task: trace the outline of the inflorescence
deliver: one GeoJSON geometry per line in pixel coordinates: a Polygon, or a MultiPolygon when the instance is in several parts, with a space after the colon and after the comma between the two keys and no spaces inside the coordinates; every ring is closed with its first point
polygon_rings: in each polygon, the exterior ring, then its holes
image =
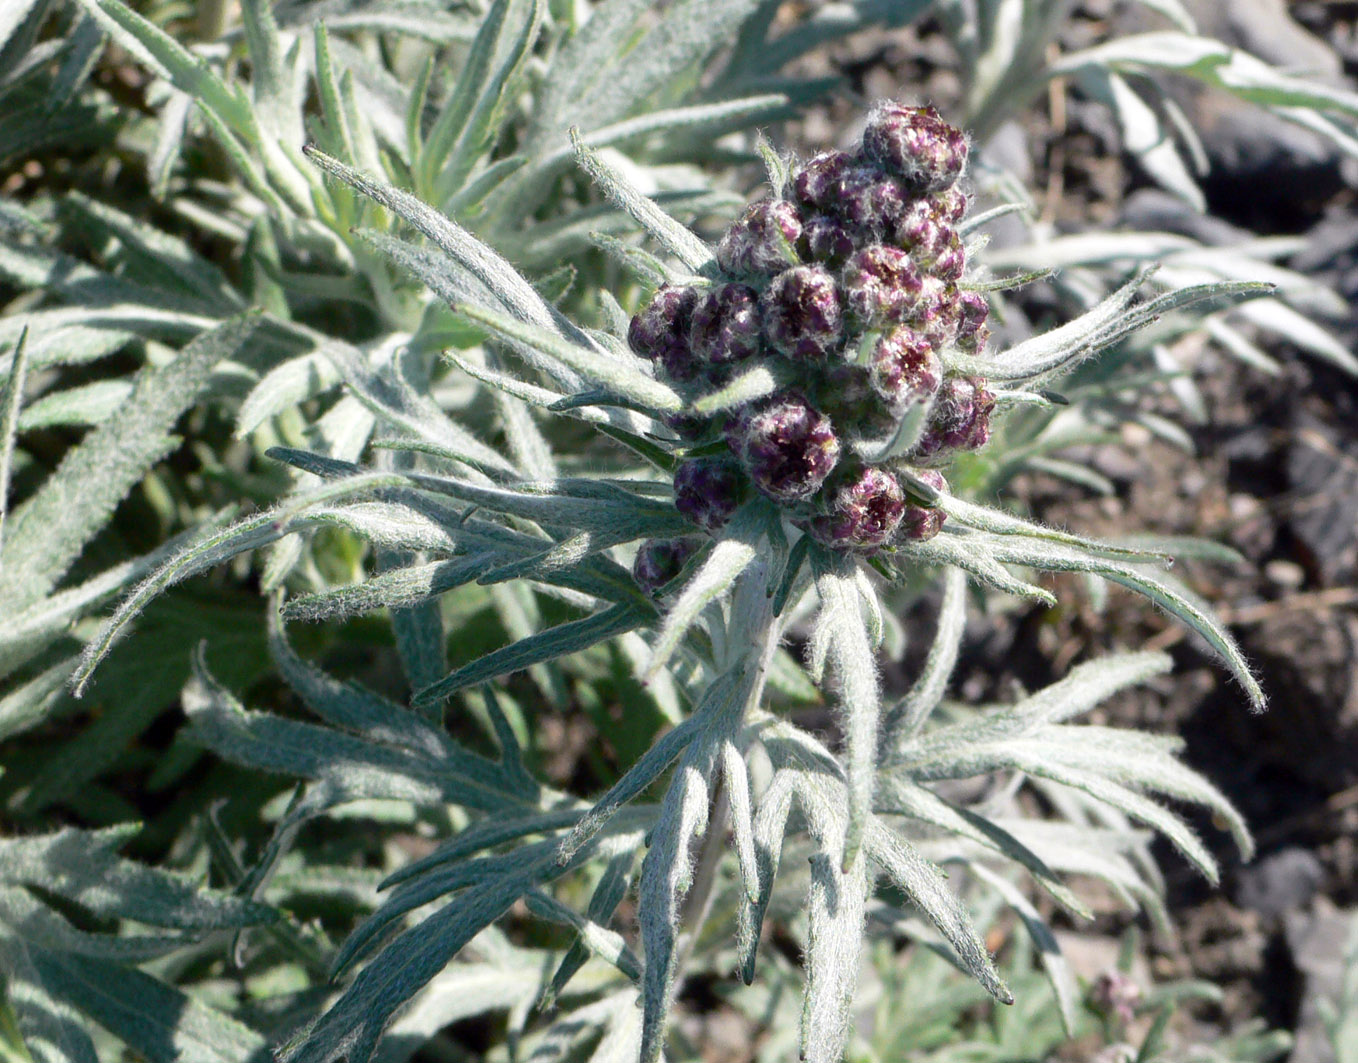
{"type": "Polygon", "coordinates": [[[995,400],[983,378],[950,373],[943,352],[985,353],[988,305],[984,294],[961,287],[967,259],[957,228],[969,203],[959,184],[968,156],[966,137],[931,109],[884,103],[874,108],[856,152],[824,151],[795,169],[785,197],[755,202],[728,228],[715,251],[721,278],[711,286],[662,286],[631,322],[628,341],[636,352],[654,361],[669,381],[699,391],[718,387],[760,361],[773,365],[784,388],[753,403],[707,419],[682,417],[670,425],[691,448],[675,475],[675,506],[702,530],[715,533],[753,489],[781,504],[819,542],[834,549],[870,553],[902,540],[928,538],[939,533],[944,513],[928,504],[947,484],[937,469],[959,450],[973,450],[987,443],[995,400]],[[881,443],[897,438],[906,420],[923,428],[904,446],[882,448],[881,443]]]}

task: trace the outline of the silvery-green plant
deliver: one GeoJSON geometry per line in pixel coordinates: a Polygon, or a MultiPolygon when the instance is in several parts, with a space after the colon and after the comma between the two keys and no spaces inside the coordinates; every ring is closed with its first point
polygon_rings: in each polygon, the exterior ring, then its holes
{"type": "MultiPolygon", "coordinates": [[[[884,866],[923,906],[911,925],[998,987],[959,906],[927,865],[1019,868],[1078,912],[1059,875],[1094,873],[1155,914],[1156,877],[1133,818],[1167,833],[1199,862],[1206,855],[1154,794],[1224,806],[1161,747],[1128,736],[1112,757],[1075,759],[1088,729],[1016,731],[1067,756],[1030,770],[1033,744],[984,748],[989,731],[954,732],[942,767],[893,769],[895,753],[969,713],[941,699],[963,624],[963,578],[1047,602],[1030,569],[1084,570],[1132,586],[1190,622],[1248,678],[1230,642],[1138,543],[1095,544],[977,506],[970,492],[1054,452],[1128,414],[1135,376],[1100,382],[1096,374],[1198,323],[1196,299],[1237,274],[1216,261],[1205,275],[1181,244],[1060,245],[987,261],[977,252],[985,215],[946,219],[963,240],[965,274],[948,307],[973,323],[1010,274],[1064,265],[1062,293],[1089,316],[1071,329],[986,358],[954,336],[926,355],[916,338],[852,366],[829,335],[798,336],[790,297],[772,315],[785,353],[769,357],[749,317],[775,281],[702,244],[661,210],[716,227],[742,204],[702,170],[752,156],[745,130],[825,88],[779,75],[789,58],[878,20],[915,18],[928,4],[834,4],[788,27],[774,3],[678,4],[653,21],[645,4],[496,4],[460,14],[433,4],[328,6],[244,3],[242,28],[218,42],[173,35],[175,8],[20,3],[0,26],[0,97],[15,106],[0,147],[19,156],[73,128],[155,192],[160,229],[109,193],[0,202],[0,270],[20,296],[0,323],[6,374],[0,485],[12,467],[26,497],[2,527],[3,667],[17,680],[0,701],[0,736],[35,732],[75,710],[62,691],[85,640],[97,658],[111,633],[85,617],[148,575],[118,625],[168,584],[265,545],[264,589],[290,591],[265,641],[257,606],[215,612],[172,595],[151,606],[125,657],[102,666],[94,724],[37,762],[10,761],[7,810],[26,823],[55,800],[95,823],[138,815],[97,778],[174,697],[187,642],[210,640],[184,698],[196,741],[239,770],[230,790],[273,828],[272,841],[248,860],[208,810],[177,838],[172,859],[282,913],[231,905],[195,933],[238,924],[232,975],[211,939],[174,938],[163,958],[123,939],[164,916],[62,891],[68,854],[45,850],[22,882],[63,900],[3,917],[7,955],[61,954],[7,978],[8,1000],[35,1057],[86,1060],[85,1019],[149,1059],[251,1059],[333,1004],[292,1053],[310,1058],[372,1049],[397,1060],[464,1016],[505,1009],[508,1039],[548,1059],[592,1050],[601,1061],[658,1049],[668,992],[684,973],[766,972],[780,959],[756,948],[760,905],[811,940],[808,1050],[823,1059],[846,1034],[843,981],[857,937],[852,909],[830,921],[845,886],[875,913],[867,882],[884,866]],[[777,499],[751,434],[778,428],[752,409],[733,448],[722,423],[796,381],[830,394],[842,367],[876,432],[822,409],[853,482],[777,499]],[[548,787],[531,772],[538,704],[596,712],[610,698],[627,707],[626,775],[600,803],[548,787]],[[342,619],[387,609],[413,705],[326,675],[293,652],[283,621],[342,619]],[[900,641],[883,578],[915,585],[950,567],[938,647],[908,702],[881,708],[869,647],[900,641]],[[630,310],[664,285],[705,301],[688,341],[732,376],[683,379],[629,354],[630,310]],[[943,385],[982,376],[997,404],[990,446],[953,450],[946,483],[912,443],[931,409],[933,358],[943,385]],[[1042,831],[1023,808],[958,796],[937,772],[1029,778],[1072,832],[1042,831]],[[844,706],[845,744],[776,725],[785,709],[820,697],[780,636],[808,637],[815,674],[844,706]],[[150,75],[145,114],[119,107],[87,76],[112,38],[150,75]],[[191,540],[133,548],[108,531],[115,507],[143,494],[169,531],[209,521],[191,540]],[[271,660],[320,724],[244,709],[234,698],[271,660]],[[371,853],[371,823],[458,835],[425,864],[371,853]],[[502,893],[572,942],[562,951],[496,933],[502,893]],[[46,472],[19,435],[48,426],[93,429],[46,472]],[[157,469],[185,412],[202,475],[169,480],[157,469]],[[306,916],[320,897],[363,925],[342,947],[306,916]],[[70,936],[68,901],[121,926],[109,941],[70,936]],[[449,736],[473,718],[500,750],[490,761],[449,736]],[[621,906],[646,886],[645,964],[621,906]],[[719,935],[743,927],[738,957],[699,940],[706,908],[719,935]],[[1136,265],[1183,252],[1146,281],[1160,296],[1137,305],[1136,265]],[[141,370],[89,383],[79,374],[116,354],[141,370]],[[482,656],[462,649],[486,628],[518,641],[482,656]],[[300,155],[301,129],[330,157],[331,182],[300,155]],[[240,435],[200,433],[204,411],[225,409],[240,435]],[[297,838],[321,814],[333,834],[318,852],[297,838]],[[326,974],[362,964],[357,981],[326,999],[326,974]],[[222,501],[246,496],[262,508],[240,525],[222,501]],[[271,774],[300,779],[295,801],[276,800],[271,774]],[[65,35],[39,39],[52,10],[70,19],[65,35]],[[614,204],[603,203],[573,164],[578,156],[614,204]],[[67,976],[97,951],[99,979],[67,976]],[[565,126],[585,121],[582,151],[570,149],[565,126]],[[638,227],[654,236],[661,257],[636,245],[638,227]],[[225,998],[232,978],[258,1007],[225,998]],[[285,476],[262,453],[281,443],[285,476]],[[417,910],[453,898],[428,923],[417,910]]],[[[868,213],[809,210],[792,266],[824,270],[844,286],[853,336],[868,337],[880,274],[890,181],[839,188],[868,213]]],[[[1165,665],[1148,658],[1080,671],[1078,684],[1044,692],[1070,708],[1165,665]]],[[[183,780],[204,759],[178,742],[152,781],[183,780]]],[[[920,275],[959,268],[947,237],[934,254],[906,255],[920,275]]],[[[776,202],[800,202],[786,162],[772,160],[776,202]]],[[[1278,301],[1257,296],[1232,312],[1260,314],[1278,301]]]]}
{"type": "MultiPolygon", "coordinates": [[[[937,715],[965,626],[967,582],[1047,603],[1055,599],[1015,569],[1084,572],[1137,590],[1190,626],[1219,654],[1256,705],[1263,696],[1227,632],[1163,571],[1165,556],[1044,527],[951,494],[940,472],[951,453],[984,445],[990,417],[1050,402],[1051,381],[1170,309],[1264,294],[1255,283],[1193,284],[1139,303],[1140,275],[1081,319],[1003,352],[985,347],[983,294],[966,267],[966,198],[955,193],[967,142],[931,111],[887,105],[875,110],[859,153],[800,164],[769,154],[773,198],[741,215],[714,250],[670,218],[585,143],[575,145],[581,167],[655,239],[665,258],[632,247],[622,258],[657,290],[634,318],[614,305],[609,329],[585,330],[564,317],[494,251],[420,201],[313,150],[319,169],[402,219],[430,242],[385,244],[479,336],[446,358],[499,398],[508,433],[503,453],[465,430],[400,377],[354,384],[380,426],[380,450],[400,457],[368,468],[332,454],[286,447],[272,451],[309,480],[276,507],[201,535],[146,578],[88,645],[73,680],[80,689],[127,624],[165,587],[230,558],[321,526],[343,527],[390,560],[378,574],[277,602],[270,638],[275,661],[321,724],[246,710],[199,660],[184,702],[198,740],[232,762],[304,779],[257,865],[239,872],[247,896],[261,895],[301,825],[357,801],[381,799],[456,807],[466,826],[432,853],[387,877],[387,897],[332,956],[331,970],[363,969],[283,1051],[287,1061],[370,1060],[397,1014],[516,904],[580,935],[536,998],[562,999],[586,957],[602,958],[617,974],[591,987],[593,1001],[544,1030],[546,1059],[601,1029],[595,1059],[659,1059],[674,996],[720,879],[734,875],[739,972],[756,976],[761,928],[779,885],[780,853],[801,851],[807,956],[800,1050],[807,1060],[839,1060],[847,1044],[867,907],[880,877],[892,883],[943,948],[998,1000],[1012,999],[970,918],[942,875],[943,864],[965,866],[994,886],[1050,952],[1051,933],[1007,876],[1021,871],[1071,913],[1085,911],[1061,875],[1095,874],[1131,904],[1156,905],[1155,877],[1134,822],[1165,835],[1206,876],[1216,877],[1215,858],[1158,796],[1206,804],[1249,852],[1249,834],[1222,795],[1175,760],[1175,742],[1069,722],[1118,690],[1165,672],[1167,658],[1141,653],[1083,664],[1057,685],[985,714],[937,715]],[[605,794],[588,801],[548,788],[526,772],[499,681],[614,641],[674,722],[605,794]],[[387,607],[414,692],[408,708],[314,669],[288,645],[285,622],[352,616],[387,607]],[[531,584],[573,616],[445,672],[439,596],[470,584],[531,584]],[[947,574],[936,640],[917,682],[900,702],[884,706],[875,657],[886,628],[880,582],[911,580],[929,568],[947,574]],[[992,800],[958,801],[940,783],[997,774],[1040,789],[1059,823],[1010,818],[992,800]],[[553,414],[594,430],[615,450],[605,473],[571,469],[549,446],[553,414]],[[772,711],[811,678],[839,705],[838,747],[772,711]],[[496,761],[456,744],[439,726],[451,706],[479,706],[500,745],[496,761]],[[844,227],[846,243],[802,241],[808,212],[844,227]],[[638,941],[609,925],[625,893],[636,891],[638,941]],[[857,407],[836,408],[840,367],[863,374],[857,407]],[[781,648],[789,629],[806,633],[806,673],[781,648]],[[583,910],[562,902],[581,875],[598,883],[583,910]],[[933,373],[899,373],[923,359],[933,373]],[[702,498],[678,505],[695,482],[702,498]],[[641,544],[629,572],[625,546],[641,544]]],[[[1054,954],[1048,967],[1064,1005],[1062,966],[1054,954]]],[[[410,351],[407,372],[431,377],[410,351]]]]}

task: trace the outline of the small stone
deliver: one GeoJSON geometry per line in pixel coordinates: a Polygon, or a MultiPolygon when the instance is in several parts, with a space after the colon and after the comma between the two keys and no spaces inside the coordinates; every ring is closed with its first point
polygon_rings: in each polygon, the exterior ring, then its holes
{"type": "Polygon", "coordinates": [[[799,262],[796,247],[802,233],[801,213],[790,201],[769,199],[752,204],[727,230],[718,245],[715,256],[722,271],[735,276],[771,275],[799,262]]]}
{"type": "Polygon", "coordinates": [[[829,497],[825,512],[814,519],[810,527],[811,534],[818,541],[834,549],[865,551],[874,550],[890,540],[899,526],[906,506],[904,494],[896,477],[881,468],[866,467],[833,489],[829,497]]]}
{"type": "Polygon", "coordinates": [[[675,507],[687,518],[709,533],[716,532],[727,523],[739,504],[745,487],[745,480],[737,467],[728,459],[703,457],[685,460],[677,468],[674,475],[675,507]]]}
{"type": "Polygon", "coordinates": [[[732,283],[711,289],[699,299],[691,314],[689,338],[693,354],[699,361],[711,365],[720,365],[749,358],[759,353],[762,345],[762,325],[757,292],[747,285],[732,283]]]}
{"type": "Polygon", "coordinates": [[[820,266],[799,266],[779,274],[764,293],[762,303],[766,339],[776,350],[796,360],[813,361],[825,359],[841,343],[843,320],[839,290],[834,277],[820,266]]]}
{"type": "Polygon", "coordinates": [[[728,444],[758,489],[775,500],[785,502],[801,501],[815,494],[833,470],[839,459],[841,447],[830,420],[812,406],[799,392],[787,392],[772,396],[739,412],[726,426],[728,444]]]}

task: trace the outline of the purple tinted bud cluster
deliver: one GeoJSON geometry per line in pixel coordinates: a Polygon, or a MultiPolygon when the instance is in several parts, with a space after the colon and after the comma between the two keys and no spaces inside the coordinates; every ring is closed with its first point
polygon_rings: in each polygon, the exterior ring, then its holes
{"type": "Polygon", "coordinates": [[[685,563],[696,551],[699,545],[698,540],[687,538],[671,539],[652,539],[644,541],[636,555],[633,565],[633,576],[646,594],[655,594],[679,575],[685,563]]]}
{"type": "Polygon", "coordinates": [[[794,170],[784,199],[765,199],[747,208],[725,233],[714,254],[721,274],[711,286],[661,287],[632,322],[628,342],[637,353],[655,362],[660,373],[696,399],[753,365],[768,364],[782,383],[781,390],[742,407],[702,418],[688,411],[666,423],[697,455],[682,462],[675,473],[675,505],[698,529],[714,535],[742,501],[756,491],[777,502],[818,541],[835,549],[870,552],[939,533],[944,514],[928,498],[914,497],[908,484],[929,483],[952,453],[985,445],[995,401],[984,379],[950,370],[954,355],[982,356],[989,340],[986,296],[961,286],[968,262],[958,227],[969,201],[959,182],[967,162],[968,140],[931,108],[885,103],[874,108],[857,150],[821,152],[794,170]],[[864,460],[924,406],[929,411],[923,435],[913,449],[876,466],[864,460]]]}

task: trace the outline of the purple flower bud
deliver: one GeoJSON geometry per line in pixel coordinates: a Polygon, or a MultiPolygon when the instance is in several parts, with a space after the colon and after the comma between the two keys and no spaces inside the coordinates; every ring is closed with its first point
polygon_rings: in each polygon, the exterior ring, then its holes
{"type": "Polygon", "coordinates": [[[918,259],[926,259],[936,254],[946,241],[945,231],[951,227],[939,214],[930,200],[917,200],[904,210],[897,218],[892,228],[892,243],[910,252],[918,259]]]}
{"type": "Polygon", "coordinates": [[[816,155],[801,167],[792,180],[795,198],[806,207],[828,212],[836,212],[843,179],[857,163],[853,156],[839,151],[827,151],[816,155]]]}
{"type": "Polygon", "coordinates": [[[838,462],[841,448],[830,421],[797,392],[777,394],[744,409],[727,424],[728,444],[760,491],[777,501],[794,502],[808,498],[818,490],[838,462]]]}
{"type": "Polygon", "coordinates": [[[662,363],[671,376],[680,380],[691,379],[697,370],[690,353],[687,332],[691,315],[697,300],[697,292],[691,288],[665,285],[657,290],[650,301],[631,321],[628,333],[629,346],[639,355],[662,363]]]}
{"type": "Polygon", "coordinates": [[[961,240],[955,230],[950,228],[943,230],[944,236],[937,250],[931,249],[931,260],[926,268],[935,276],[948,283],[954,283],[961,279],[965,269],[965,251],[961,240]]]}
{"type": "Polygon", "coordinates": [[[771,275],[797,263],[796,245],[802,231],[801,217],[795,205],[785,200],[763,200],[750,206],[727,230],[716,249],[716,259],[722,270],[731,275],[771,275]]]}
{"type": "Polygon", "coordinates": [[[955,301],[956,315],[958,321],[956,344],[962,350],[975,353],[983,350],[989,338],[989,329],[986,323],[990,306],[983,293],[963,290],[959,292],[955,301]]]}
{"type": "Polygon", "coordinates": [[[745,484],[744,477],[732,462],[719,458],[694,458],[686,460],[679,465],[674,474],[675,505],[681,514],[708,532],[714,532],[725,525],[739,504],[745,484]]]}
{"type": "Polygon", "coordinates": [[[689,339],[694,356],[701,362],[717,365],[745,359],[758,353],[761,346],[761,319],[757,292],[752,287],[732,283],[711,289],[699,299],[691,315],[689,339]]]}
{"type": "Polygon", "coordinates": [[[944,369],[942,362],[927,338],[907,327],[899,327],[882,335],[872,348],[870,368],[871,386],[893,417],[899,419],[915,404],[927,401],[941,386],[944,369]]]}
{"type": "Polygon", "coordinates": [[[635,557],[632,572],[637,582],[646,593],[653,594],[677,577],[688,558],[698,549],[698,543],[691,539],[679,538],[675,539],[651,539],[643,542],[635,557]]]}
{"type": "Polygon", "coordinates": [[[897,538],[902,540],[921,541],[930,539],[939,534],[946,519],[946,514],[940,509],[906,504],[897,532],[897,538]]]}
{"type": "Polygon", "coordinates": [[[843,222],[829,214],[813,214],[805,220],[799,249],[804,260],[828,266],[833,268],[842,265],[856,249],[853,235],[843,222]]]}
{"type": "Polygon", "coordinates": [[[814,360],[826,358],[839,344],[843,326],[840,295],[834,277],[820,266],[799,266],[779,274],[762,296],[765,331],[768,342],[780,352],[795,359],[814,360]]]}
{"type": "Polygon", "coordinates": [[[966,166],[967,142],[961,131],[947,124],[932,107],[912,108],[893,103],[884,103],[877,106],[869,117],[863,140],[864,152],[890,172],[905,179],[923,192],[938,192],[954,184],[966,166]]]}
{"type": "Polygon", "coordinates": [[[969,205],[968,196],[955,184],[932,196],[932,203],[936,214],[943,220],[953,224],[960,222],[965,215],[969,205]]]}
{"type": "Polygon", "coordinates": [[[851,319],[857,325],[864,328],[902,320],[916,309],[922,290],[922,278],[908,254],[896,248],[875,244],[859,252],[850,259],[843,272],[845,300],[851,319]]]}
{"type": "Polygon", "coordinates": [[[831,208],[859,232],[871,234],[890,232],[898,219],[907,208],[907,197],[898,180],[885,173],[878,166],[857,166],[848,169],[840,179],[837,199],[831,208]]]}
{"type": "Polygon", "coordinates": [[[919,298],[907,321],[916,331],[925,335],[936,350],[943,350],[954,345],[957,327],[954,294],[956,290],[937,277],[927,275],[922,278],[919,298]]]}
{"type": "Polygon", "coordinates": [[[906,505],[903,491],[895,476],[880,468],[866,467],[838,485],[830,492],[825,512],[814,519],[810,527],[811,536],[829,547],[841,550],[873,550],[890,540],[899,527],[906,505]]]}
{"type": "Polygon", "coordinates": [[[984,446],[990,438],[990,417],[995,405],[995,399],[986,387],[986,381],[979,377],[953,377],[944,381],[937,394],[930,425],[916,450],[917,456],[927,458],[948,450],[974,450],[984,446]]]}

